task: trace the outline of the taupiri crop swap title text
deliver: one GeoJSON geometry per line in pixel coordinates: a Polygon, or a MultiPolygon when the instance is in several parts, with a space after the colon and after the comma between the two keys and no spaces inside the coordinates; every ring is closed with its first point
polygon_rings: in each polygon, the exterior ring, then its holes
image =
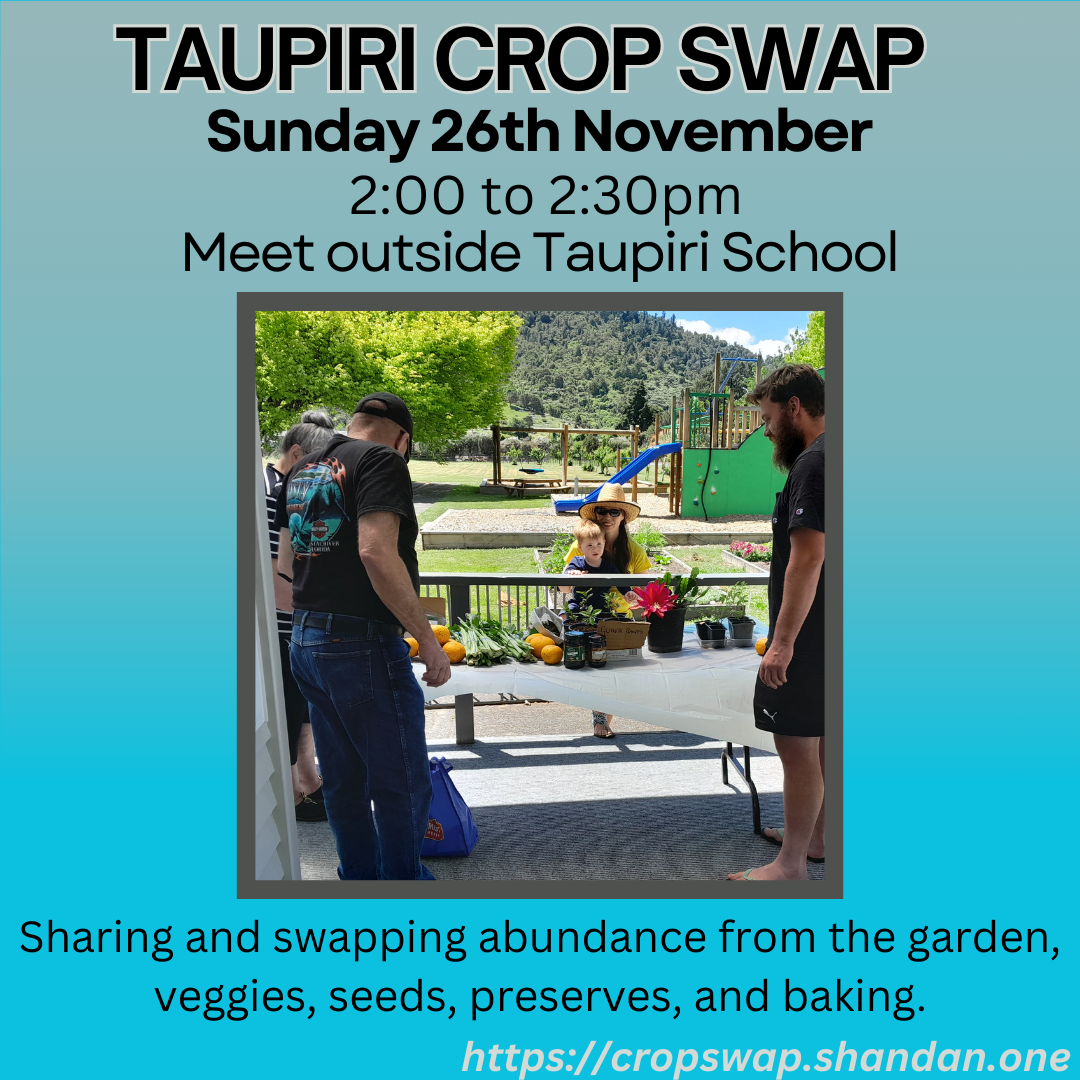
{"type": "MultiPolygon", "coordinates": [[[[268,242],[184,233],[184,270],[204,265],[219,270],[314,271],[318,259],[337,273],[514,272],[528,259],[520,236],[498,240],[482,229],[463,239],[448,229],[434,237],[378,234],[381,215],[486,215],[506,221],[543,214],[546,226],[530,234],[534,268],[627,274],[635,283],[650,274],[806,270],[878,272],[897,270],[896,230],[861,242],[800,236],[797,229],[764,241],[740,230],[725,234],[710,264],[709,229],[699,227],[724,213],[739,215],[740,193],[737,185],[669,183],[654,175],[550,176],[546,188],[491,177],[469,190],[457,176],[381,175],[355,175],[345,211],[369,220],[368,238],[318,242],[304,234],[268,242]],[[647,237],[568,242],[559,217],[591,214],[601,217],[632,215],[666,231],[647,237]],[[674,227],[688,217],[696,220],[693,238],[678,236],[674,227]]],[[[855,25],[805,24],[795,45],[786,25],[767,25],[756,48],[746,25],[698,23],[680,32],[675,50],[649,25],[568,25],[549,33],[532,25],[455,25],[439,33],[429,55],[440,90],[459,95],[526,94],[539,103],[545,94],[655,94],[667,84],[698,96],[703,105],[728,90],[758,95],[780,85],[784,94],[831,94],[839,84],[852,84],[862,94],[892,93],[904,70],[918,65],[926,56],[926,35],[911,25],[877,25],[862,36],[855,25]]],[[[852,118],[806,121],[782,106],[767,119],[706,115],[687,119],[621,115],[611,107],[574,109],[572,121],[545,116],[539,104],[520,108],[441,108],[426,118],[370,117],[368,107],[340,105],[332,116],[250,120],[237,108],[214,108],[208,115],[206,144],[213,153],[360,152],[393,167],[406,161],[414,148],[428,154],[505,151],[548,155],[569,151],[634,154],[650,146],[663,152],[860,153],[871,144],[873,120],[852,118]]],[[[113,40],[128,44],[132,93],[291,94],[318,81],[327,94],[417,94],[421,49],[417,25],[261,25],[245,36],[236,25],[184,25],[175,36],[169,25],[114,25],[113,40]]]]}

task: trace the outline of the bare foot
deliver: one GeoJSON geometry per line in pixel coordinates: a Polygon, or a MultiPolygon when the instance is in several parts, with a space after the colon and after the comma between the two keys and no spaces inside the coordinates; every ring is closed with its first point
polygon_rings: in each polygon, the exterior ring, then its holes
{"type": "Polygon", "coordinates": [[[609,739],[614,737],[614,733],[606,723],[598,723],[594,723],[594,735],[601,738],[609,739]]]}
{"type": "MultiPolygon", "coordinates": [[[[811,840],[807,853],[807,857],[815,859],[825,859],[824,842],[811,840]]],[[[782,830],[777,828],[769,827],[763,828],[763,834],[778,845],[782,846],[783,842],[782,830]]]]}
{"type": "Polygon", "coordinates": [[[765,866],[756,868],[745,872],[729,874],[727,879],[733,881],[798,880],[807,880],[807,874],[804,867],[801,873],[787,873],[780,865],[778,860],[765,866]]]}

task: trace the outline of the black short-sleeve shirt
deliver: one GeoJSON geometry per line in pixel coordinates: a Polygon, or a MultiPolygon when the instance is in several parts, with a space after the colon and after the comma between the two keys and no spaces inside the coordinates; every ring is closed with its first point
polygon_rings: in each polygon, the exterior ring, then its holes
{"type": "Polygon", "coordinates": [[[366,513],[390,512],[399,516],[398,553],[407,569],[415,591],[419,592],[418,566],[415,549],[418,527],[412,500],[412,480],[403,458],[390,447],[338,434],[322,451],[298,460],[282,485],[277,504],[277,527],[289,529],[295,560],[293,564],[293,604],[296,609],[362,617],[389,623],[399,622],[374,591],[358,551],[357,520],[366,513]]]}
{"type": "MultiPolygon", "coordinates": [[[[791,469],[783,490],[777,496],[772,522],[773,540],[773,555],[770,568],[769,593],[770,641],[783,601],[784,581],[791,554],[790,532],[801,526],[825,533],[825,437],[823,433],[801,453],[791,469]]],[[[814,600],[795,642],[794,655],[824,662],[824,600],[825,570],[823,565],[814,600]]]]}

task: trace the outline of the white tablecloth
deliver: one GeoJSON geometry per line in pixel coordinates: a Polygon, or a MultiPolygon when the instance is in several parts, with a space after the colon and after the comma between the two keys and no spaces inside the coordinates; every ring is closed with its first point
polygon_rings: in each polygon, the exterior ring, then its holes
{"type": "Polygon", "coordinates": [[[484,667],[453,666],[451,680],[440,689],[440,695],[511,693],[519,697],[550,700],[611,713],[618,716],[774,752],[772,736],[754,727],[753,706],[754,683],[760,659],[753,648],[703,649],[692,631],[685,635],[682,652],[652,655],[646,647],[640,660],[610,663],[603,669],[568,670],[561,665],[510,663],[484,667]]]}

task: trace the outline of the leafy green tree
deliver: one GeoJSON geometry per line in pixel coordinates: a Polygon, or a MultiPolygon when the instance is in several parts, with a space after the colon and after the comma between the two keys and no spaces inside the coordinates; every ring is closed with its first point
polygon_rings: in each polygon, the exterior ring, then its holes
{"type": "Polygon", "coordinates": [[[350,415],[360,397],[379,390],[396,393],[407,402],[414,417],[414,437],[437,452],[469,429],[499,420],[520,321],[511,311],[290,311],[256,313],[257,388],[260,428],[264,438],[271,438],[297,421],[304,410],[316,407],[350,415]]]}
{"type": "Polygon", "coordinates": [[[629,399],[622,425],[629,430],[637,426],[642,430],[646,430],[653,425],[654,413],[648,402],[645,382],[642,380],[637,382],[629,399]]]}
{"type": "Polygon", "coordinates": [[[806,331],[797,331],[794,335],[791,349],[784,357],[785,362],[794,363],[806,363],[817,369],[824,366],[824,311],[811,311],[809,317],[806,331]]]}
{"type": "Polygon", "coordinates": [[[616,459],[616,454],[615,450],[607,446],[599,448],[596,454],[596,460],[600,468],[601,475],[607,475],[607,471],[614,463],[616,459]]]}
{"type": "MultiPolygon", "coordinates": [[[[511,400],[522,402],[534,394],[542,400],[544,413],[578,426],[621,427],[626,422],[628,406],[637,384],[644,383],[647,404],[655,411],[665,416],[673,393],[681,398],[684,386],[710,390],[714,355],[719,347],[724,355],[752,361],[740,366],[739,382],[752,383],[755,352],[733,343],[719,342],[712,335],[692,333],[672,324],[671,319],[636,311],[564,311],[518,311],[524,323],[518,339],[510,385],[511,400]]],[[[529,409],[537,414],[541,411],[530,404],[529,409]]]]}

